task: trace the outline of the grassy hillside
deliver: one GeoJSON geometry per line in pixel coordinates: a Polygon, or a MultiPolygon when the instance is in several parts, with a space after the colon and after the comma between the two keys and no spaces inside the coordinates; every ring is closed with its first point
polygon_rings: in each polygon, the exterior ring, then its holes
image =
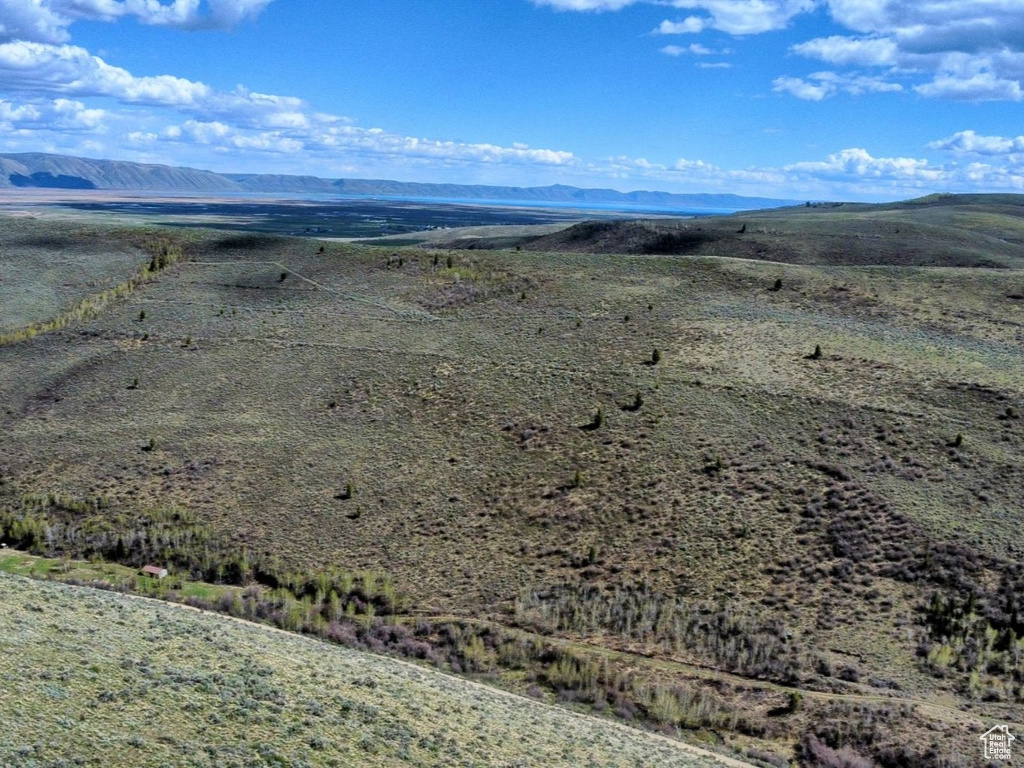
{"type": "MultiPolygon", "coordinates": [[[[182,258],[94,317],[0,349],[0,521],[7,541],[54,554],[161,560],[194,575],[279,586],[281,573],[342,568],[364,575],[298,591],[312,628],[349,610],[483,621],[622,656],[611,667],[559,672],[544,653],[513,673],[492,636],[483,668],[509,684],[540,685],[560,698],[669,727],[708,728],[728,743],[828,763],[819,745],[888,764],[969,764],[973,731],[983,723],[1022,722],[1022,514],[1024,272],[1012,270],[783,264],[688,255],[386,249],[199,231],[179,234],[182,258]],[[662,708],[643,674],[674,684],[698,667],[718,670],[714,706],[698,718],[662,708]],[[625,683],[626,664],[643,673],[625,683]]],[[[787,214],[804,233],[823,232],[829,216],[849,253],[858,250],[859,212],[810,210],[787,214]]],[[[730,219],[734,234],[744,220],[752,237],[757,218],[730,219]]],[[[1000,229],[1007,264],[1018,258],[1000,229]]]]}
{"type": "Polygon", "coordinates": [[[86,765],[122,766],[361,765],[488,765],[715,766],[722,764],[659,737],[588,718],[395,661],[172,606],[92,590],[40,582],[0,573],[0,764],[21,766],[86,765]]]}
{"type": "Polygon", "coordinates": [[[725,256],[789,263],[831,265],[930,266],[1021,268],[1024,263],[1024,195],[948,195],[889,205],[825,204],[683,221],[586,222],[554,234],[520,240],[520,246],[533,250],[550,251],[725,256]]]}
{"type": "Polygon", "coordinates": [[[55,318],[85,300],[111,290],[126,282],[149,262],[152,256],[129,242],[116,243],[81,224],[52,222],[42,229],[32,218],[4,218],[0,236],[0,335],[55,318]]]}

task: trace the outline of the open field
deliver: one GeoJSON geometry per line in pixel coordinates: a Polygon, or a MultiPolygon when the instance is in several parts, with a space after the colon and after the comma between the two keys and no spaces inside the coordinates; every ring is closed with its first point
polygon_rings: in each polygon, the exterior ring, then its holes
{"type": "MultiPolygon", "coordinates": [[[[934,230],[909,262],[944,266],[862,266],[867,249],[856,234],[888,211],[816,211],[724,218],[736,237],[780,238],[779,253],[805,238],[815,252],[787,263],[721,258],[722,254],[566,252],[379,247],[201,230],[110,229],[103,236],[144,263],[154,241],[172,245],[182,256],[98,314],[0,349],[0,502],[12,544],[13,519],[49,526],[26,538],[36,550],[87,556],[108,548],[130,563],[154,508],[169,541],[186,538],[219,557],[244,554],[245,566],[221,574],[338,568],[388,575],[397,596],[382,607],[413,616],[474,618],[600,649],[707,667],[752,682],[749,691],[731,682],[717,694],[737,716],[714,729],[727,745],[827,764],[821,744],[889,764],[972,765],[976,726],[1023,722],[1022,671],[1024,426],[1024,273],[1011,212],[924,206],[934,230]],[[783,683],[791,690],[872,698],[887,714],[820,697],[788,711],[783,691],[768,702],[755,681],[783,683]],[[830,214],[842,247],[821,245],[830,214]],[[1004,269],[957,267],[969,259],[997,261],[1004,269]],[[958,719],[897,701],[930,702],[958,719]]],[[[565,684],[562,698],[596,706],[594,687],[565,684]]],[[[203,568],[194,549],[164,544],[184,568],[203,568]]],[[[74,237],[41,220],[38,236],[74,237]]],[[[879,234],[878,253],[903,252],[879,234]]],[[[643,718],[655,708],[651,699],[630,716],[643,718]]]]}
{"type": "Polygon", "coordinates": [[[5,190],[0,202],[1,213],[52,221],[80,221],[113,225],[153,225],[169,227],[198,227],[330,239],[398,237],[416,242],[447,237],[444,232],[476,227],[508,227],[501,237],[521,237],[524,229],[532,234],[546,234],[568,224],[590,219],[615,220],[631,215],[620,211],[576,209],[560,206],[522,206],[468,202],[426,202],[411,200],[359,198],[347,199],[334,195],[299,197],[295,196],[253,195],[226,196],[186,194],[155,195],[111,190],[5,190]]]}

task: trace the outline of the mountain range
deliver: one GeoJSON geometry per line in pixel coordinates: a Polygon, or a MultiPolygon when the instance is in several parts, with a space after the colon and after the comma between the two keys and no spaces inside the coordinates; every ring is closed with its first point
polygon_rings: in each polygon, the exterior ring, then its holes
{"type": "Polygon", "coordinates": [[[149,191],[171,193],[239,193],[326,194],[397,197],[419,197],[467,200],[497,200],[560,204],[596,204],[688,209],[697,208],[736,210],[752,210],[792,205],[796,201],[722,194],[678,194],[655,191],[620,192],[612,189],[586,189],[563,185],[523,187],[429,183],[363,179],[329,179],[312,176],[269,174],[224,174],[198,169],[121,161],[101,160],[42,153],[0,154],[0,188],[42,188],[149,191]]]}

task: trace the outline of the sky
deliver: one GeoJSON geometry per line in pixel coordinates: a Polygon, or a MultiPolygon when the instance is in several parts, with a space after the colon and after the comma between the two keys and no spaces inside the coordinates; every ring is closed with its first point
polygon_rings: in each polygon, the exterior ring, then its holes
{"type": "Polygon", "coordinates": [[[219,171],[531,186],[556,184],[629,190],[730,193],[802,200],[896,200],[938,192],[1024,192],[1024,0],[0,0],[0,152],[46,152],[193,167],[219,171]]]}

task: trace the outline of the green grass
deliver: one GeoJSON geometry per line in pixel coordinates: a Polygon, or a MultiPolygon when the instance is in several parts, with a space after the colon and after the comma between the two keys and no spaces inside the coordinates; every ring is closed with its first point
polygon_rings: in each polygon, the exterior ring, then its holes
{"type": "Polygon", "coordinates": [[[65,558],[53,558],[39,557],[8,549],[0,551],[0,571],[10,574],[55,581],[87,584],[102,583],[117,591],[122,590],[144,595],[163,596],[170,590],[175,591],[181,599],[192,598],[213,601],[223,596],[242,592],[238,587],[189,580],[176,573],[162,580],[141,575],[138,569],[128,567],[112,562],[100,561],[90,562],[65,558]]]}
{"type": "Polygon", "coordinates": [[[114,244],[79,224],[61,223],[43,228],[32,219],[6,218],[0,236],[0,317],[0,336],[37,323],[45,323],[67,311],[69,307],[104,291],[111,290],[128,278],[149,259],[148,255],[126,244],[114,244]]]}
{"type": "Polygon", "coordinates": [[[6,765],[41,766],[76,760],[111,766],[165,765],[509,765],[695,766],[719,764],[651,736],[477,687],[467,682],[397,662],[161,604],[0,574],[0,676],[5,702],[0,711],[0,762],[6,765]]]}

